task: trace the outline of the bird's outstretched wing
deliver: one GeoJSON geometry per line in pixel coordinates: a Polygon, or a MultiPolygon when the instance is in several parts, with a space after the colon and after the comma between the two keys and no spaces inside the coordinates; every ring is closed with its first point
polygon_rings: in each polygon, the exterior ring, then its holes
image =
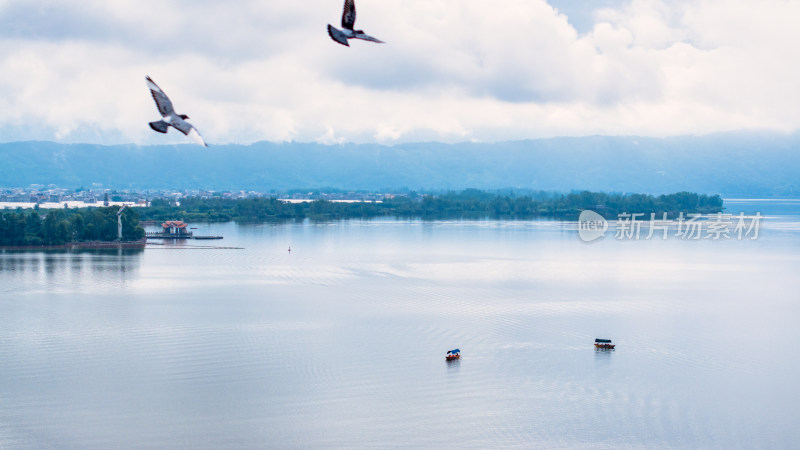
{"type": "Polygon", "coordinates": [[[353,30],[356,17],[356,11],[354,3],[354,0],[345,0],[342,18],[342,27],[348,29],[353,30]]]}
{"type": "Polygon", "coordinates": [[[146,81],[160,114],[164,117],[176,114],[175,113],[173,106],[169,98],[149,76],[146,76],[146,81]]]}
{"type": "Polygon", "coordinates": [[[343,32],[328,24],[327,28],[329,36],[335,41],[345,46],[349,46],[348,40],[343,32]]]}
{"type": "Polygon", "coordinates": [[[197,143],[203,146],[208,147],[202,137],[194,126],[184,120],[180,119],[181,120],[175,120],[170,124],[185,135],[193,139],[197,143]]]}
{"type": "Polygon", "coordinates": [[[187,135],[188,136],[197,143],[205,147],[208,147],[208,145],[204,140],[202,136],[199,133],[196,128],[192,127],[190,131],[187,135]]]}
{"type": "Polygon", "coordinates": [[[357,34],[354,38],[360,39],[377,43],[385,43],[385,42],[371,36],[364,34],[357,34]]]}

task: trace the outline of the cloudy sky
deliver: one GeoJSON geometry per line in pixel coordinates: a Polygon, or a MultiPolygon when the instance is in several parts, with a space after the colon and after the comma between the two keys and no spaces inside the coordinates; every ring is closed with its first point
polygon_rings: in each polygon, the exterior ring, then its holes
{"type": "Polygon", "coordinates": [[[670,136],[750,129],[792,132],[800,126],[800,0],[494,0],[357,0],[357,26],[388,44],[354,41],[349,49],[328,39],[325,24],[340,25],[341,0],[233,0],[0,0],[0,142],[39,140],[109,144],[124,143],[148,144],[185,142],[173,129],[166,136],[151,132],[146,122],[159,119],[143,79],[148,73],[171,97],[179,113],[188,114],[209,143],[247,143],[261,140],[335,143],[339,142],[492,141],[559,136],[610,135],[670,136]]]}

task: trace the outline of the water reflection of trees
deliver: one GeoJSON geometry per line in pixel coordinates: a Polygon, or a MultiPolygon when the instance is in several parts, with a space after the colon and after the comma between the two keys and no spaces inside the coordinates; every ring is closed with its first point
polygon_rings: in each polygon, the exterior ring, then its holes
{"type": "Polygon", "coordinates": [[[69,279],[73,281],[87,280],[93,277],[99,280],[111,281],[115,280],[126,281],[130,274],[134,274],[139,271],[143,249],[115,249],[99,250],[90,250],[56,251],[0,251],[0,276],[6,275],[23,278],[32,281],[40,279],[44,282],[48,279],[59,280],[69,279]]]}

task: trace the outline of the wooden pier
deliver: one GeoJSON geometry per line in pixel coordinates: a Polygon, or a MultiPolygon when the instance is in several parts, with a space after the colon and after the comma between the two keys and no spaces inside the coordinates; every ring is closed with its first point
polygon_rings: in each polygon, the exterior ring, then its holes
{"type": "Polygon", "coordinates": [[[187,239],[206,240],[213,240],[222,239],[222,236],[194,236],[192,232],[188,229],[187,224],[181,221],[167,221],[162,224],[162,231],[158,232],[146,232],[146,239],[162,239],[183,240],[187,239]]]}
{"type": "Polygon", "coordinates": [[[146,239],[160,239],[183,240],[193,239],[196,240],[216,240],[223,239],[223,236],[196,236],[191,233],[182,234],[178,235],[172,234],[166,234],[158,232],[146,232],[146,239]]]}

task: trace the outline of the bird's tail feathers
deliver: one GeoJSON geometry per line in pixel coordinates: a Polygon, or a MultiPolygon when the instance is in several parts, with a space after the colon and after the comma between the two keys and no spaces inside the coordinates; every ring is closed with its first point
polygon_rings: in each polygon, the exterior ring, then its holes
{"type": "Polygon", "coordinates": [[[162,120],[161,121],[149,122],[149,126],[154,130],[161,133],[167,133],[169,125],[168,123],[162,120]]]}

